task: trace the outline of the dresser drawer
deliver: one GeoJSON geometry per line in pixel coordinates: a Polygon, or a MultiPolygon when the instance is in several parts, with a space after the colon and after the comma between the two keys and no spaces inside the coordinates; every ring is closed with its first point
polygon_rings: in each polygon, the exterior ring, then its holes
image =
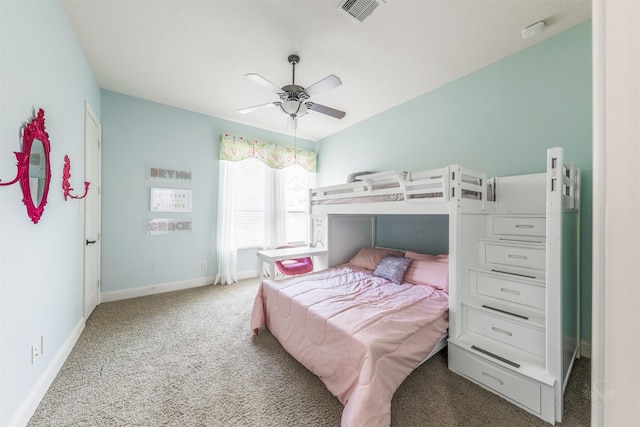
{"type": "Polygon", "coordinates": [[[485,254],[485,262],[495,264],[544,270],[546,261],[545,258],[545,248],[524,247],[511,245],[504,245],[485,242],[484,248],[485,254]]]}
{"type": "Polygon", "coordinates": [[[545,335],[544,330],[523,325],[467,306],[464,307],[465,317],[465,325],[467,330],[525,351],[540,357],[545,357],[545,335]]]}
{"type": "Polygon", "coordinates": [[[543,310],[545,309],[545,287],[537,285],[491,275],[487,275],[477,272],[472,272],[471,278],[472,282],[472,286],[475,290],[476,294],[506,301],[543,310]]]}
{"type": "Polygon", "coordinates": [[[453,350],[457,368],[460,373],[494,391],[512,400],[536,413],[541,414],[541,385],[525,379],[495,364],[459,348],[454,346],[453,350]]]}
{"type": "Polygon", "coordinates": [[[545,237],[546,233],[546,220],[542,217],[509,217],[495,216],[493,219],[493,230],[495,235],[508,235],[534,237],[545,237]]]}

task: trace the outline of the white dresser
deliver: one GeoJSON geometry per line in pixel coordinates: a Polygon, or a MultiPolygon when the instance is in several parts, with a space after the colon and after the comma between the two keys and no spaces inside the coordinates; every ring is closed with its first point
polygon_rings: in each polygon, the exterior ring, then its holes
{"type": "Polygon", "coordinates": [[[463,231],[457,246],[459,263],[456,267],[459,279],[452,292],[449,349],[449,368],[552,424],[562,421],[562,396],[573,362],[579,351],[579,270],[577,253],[579,224],[577,192],[567,201],[567,196],[572,190],[562,184],[565,175],[569,184],[579,185],[579,171],[572,170],[576,176],[570,178],[571,170],[560,172],[562,150],[552,152],[547,173],[497,179],[497,212],[480,215],[462,215],[457,219],[463,231]]]}

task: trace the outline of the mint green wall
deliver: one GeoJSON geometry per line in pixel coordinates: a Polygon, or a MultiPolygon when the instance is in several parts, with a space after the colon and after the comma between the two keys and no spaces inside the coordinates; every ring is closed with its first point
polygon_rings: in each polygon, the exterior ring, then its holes
{"type": "Polygon", "coordinates": [[[362,170],[380,171],[394,169],[413,171],[434,168],[454,163],[497,176],[541,172],[545,170],[546,148],[564,146],[566,158],[573,160],[582,171],[582,239],[581,243],[582,281],[582,337],[589,342],[591,338],[591,306],[592,138],[592,102],[591,25],[589,21],[451,83],[329,137],[319,142],[319,184],[324,185],[343,183],[349,173],[362,170]]]}
{"type": "Polygon", "coordinates": [[[45,111],[45,124],[51,144],[51,181],[47,204],[38,224],[33,224],[27,215],[19,184],[0,188],[0,426],[18,426],[26,423],[70,349],[69,339],[84,327],[83,308],[83,217],[80,200],[64,201],[61,187],[64,156],[68,155],[71,161],[72,187],[81,188],[83,179],[84,149],[84,102],[88,102],[94,113],[100,114],[99,89],[62,6],[58,1],[3,1],[0,6],[0,179],[6,182],[14,177],[16,172],[14,151],[21,151],[21,126],[32,118],[32,111],[41,108],[45,111]],[[31,345],[39,340],[42,335],[45,342],[43,354],[31,365],[31,345]]]}
{"type": "MultiPolygon", "coordinates": [[[[293,137],[259,129],[220,119],[104,90],[101,94],[103,137],[102,163],[103,171],[102,214],[102,281],[101,289],[103,293],[141,288],[173,282],[211,277],[216,274],[216,243],[219,138],[224,132],[285,145],[293,145],[293,137]],[[150,186],[192,189],[192,212],[174,214],[149,212],[149,190],[150,186]],[[145,221],[154,218],[173,218],[192,221],[192,232],[179,232],[151,237],[145,233],[145,221]],[[147,173],[149,165],[192,170],[191,182],[161,182],[149,180],[147,173]],[[208,269],[201,270],[201,261],[208,261],[208,269]]],[[[254,252],[239,258],[239,265],[245,258],[252,264],[248,267],[239,266],[240,272],[244,269],[257,270],[257,258],[254,252]]],[[[297,139],[298,147],[315,148],[315,142],[297,139]]]]}

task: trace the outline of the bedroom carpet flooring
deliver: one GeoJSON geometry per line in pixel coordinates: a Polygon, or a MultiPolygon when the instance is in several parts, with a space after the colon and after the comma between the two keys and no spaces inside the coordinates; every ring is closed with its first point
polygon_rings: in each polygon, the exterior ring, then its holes
{"type": "MultiPolygon", "coordinates": [[[[343,406],[326,389],[320,380],[287,354],[271,334],[264,330],[256,337],[250,330],[250,314],[257,287],[257,278],[228,286],[210,286],[102,304],[96,308],[72,352],[28,424],[32,426],[309,426],[322,427],[339,426],[343,406]]],[[[445,349],[413,372],[395,393],[392,403],[392,427],[449,426],[548,426],[550,425],[449,371],[445,349]]],[[[590,426],[590,360],[583,358],[577,361],[565,395],[565,416],[561,426],[590,426]]]]}

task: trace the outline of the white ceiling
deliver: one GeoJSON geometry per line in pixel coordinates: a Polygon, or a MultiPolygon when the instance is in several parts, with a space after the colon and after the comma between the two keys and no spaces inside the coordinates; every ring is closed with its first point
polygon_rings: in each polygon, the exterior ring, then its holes
{"type": "Polygon", "coordinates": [[[276,108],[241,115],[237,109],[279,100],[276,94],[244,77],[248,73],[257,73],[278,86],[291,84],[292,70],[286,58],[292,53],[302,58],[296,68],[296,84],[307,87],[332,73],[341,78],[343,85],[312,97],[311,101],[345,111],[347,116],[340,120],[312,112],[299,119],[297,137],[319,140],[481,68],[590,19],[592,0],[388,0],[360,24],[337,11],[338,0],[306,0],[284,1],[260,0],[137,0],[61,0],[101,88],[260,128],[288,134],[285,114],[276,108]],[[522,28],[541,20],[547,24],[546,31],[526,41],[521,36],[522,28]]]}

